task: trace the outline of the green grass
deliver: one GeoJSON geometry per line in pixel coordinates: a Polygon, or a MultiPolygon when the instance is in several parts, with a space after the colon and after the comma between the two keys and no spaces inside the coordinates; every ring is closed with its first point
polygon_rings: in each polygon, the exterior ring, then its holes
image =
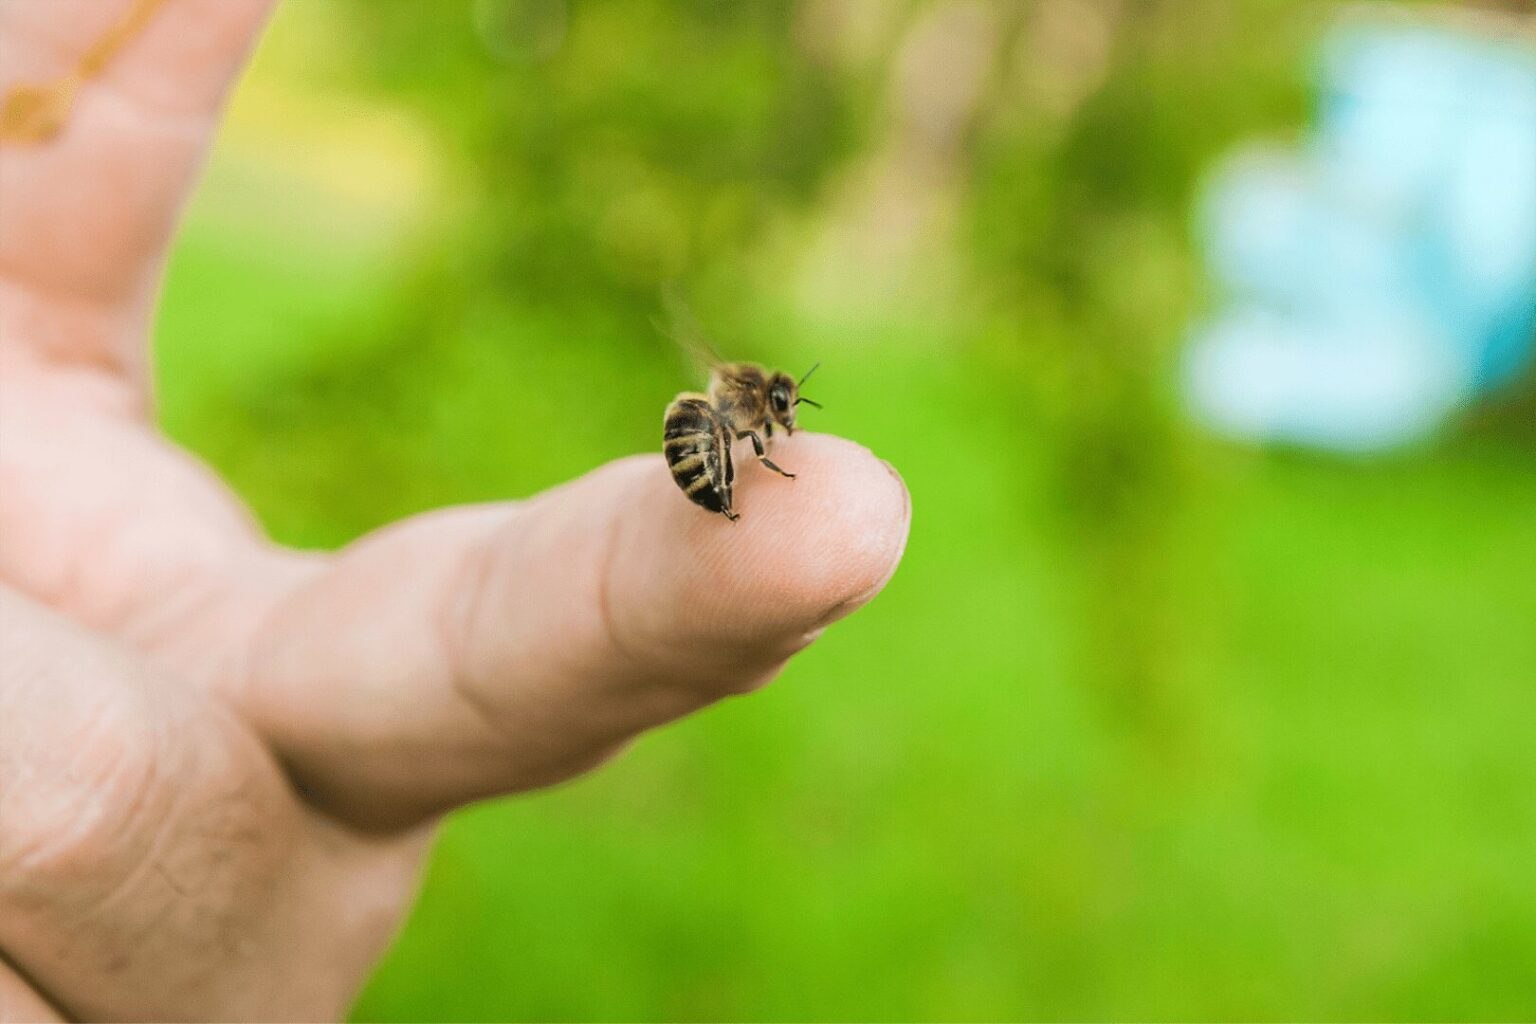
{"type": "Polygon", "coordinates": [[[796,663],[774,688],[651,738],[600,775],[557,792],[465,814],[448,829],[416,919],[357,1011],[360,1018],[703,1019],[1518,1017],[1529,1015],[1536,890],[1526,869],[1536,834],[1536,760],[1530,755],[1533,596],[1488,570],[1491,555],[1517,578],[1536,568],[1536,542],[1512,509],[1530,506],[1536,486],[1488,472],[1497,452],[1414,465],[1369,469],[1269,461],[1216,494],[1227,502],[1218,546],[1191,559],[1216,569],[1181,613],[1202,616],[1203,647],[1182,653],[1195,672],[1177,748],[1157,755],[1106,725],[1061,668],[1061,625],[1026,523],[999,535],[991,551],[949,557],[933,542],[970,510],[918,488],[911,560],[883,598],[796,663]]]}
{"type": "MultiPolygon", "coordinates": [[[[1536,1010],[1536,881],[1527,870],[1536,841],[1536,767],[1527,730],[1536,708],[1534,477],[1520,468],[1525,454],[1487,441],[1367,465],[1205,448],[1165,531],[1155,618],[1172,623],[1170,688],[1142,716],[1120,714],[1086,669],[1099,623],[1083,615],[1085,539],[1066,537],[1044,500],[1038,441],[976,409],[963,365],[932,363],[910,333],[878,358],[826,365],[819,380],[827,427],[863,439],[907,474],[916,513],[907,561],[884,595],[798,660],[775,686],[653,736],[587,781],[459,815],[446,829],[416,915],[356,1010],[359,1019],[983,1019],[1029,1017],[1519,1017],[1536,1010]]],[[[586,356],[548,357],[506,376],[471,373],[473,341],[412,389],[380,385],[369,418],[330,409],[317,371],[265,356],[264,339],[327,338],[384,296],[384,282],[233,254],[194,230],[174,265],[162,338],[167,423],[227,471],[281,536],[302,543],[329,543],[403,507],[524,492],[646,443],[642,416],[666,397],[665,379],[607,426],[559,444],[521,445],[526,416],[548,428],[586,371],[586,356]]],[[[331,364],[338,394],[364,380],[331,364]]]]}
{"type": "MultiPolygon", "coordinates": [[[[1239,449],[1181,435],[1162,412],[1167,389],[1140,366],[1178,332],[1196,276],[1174,209],[1205,157],[1168,132],[1209,106],[1233,125],[1292,96],[1293,85],[1228,97],[1156,52],[1158,75],[1120,79],[1090,106],[1063,154],[997,159],[975,246],[995,248],[981,291],[1013,302],[964,316],[846,318],[834,329],[793,312],[781,289],[723,308],[745,355],[801,368],[819,357],[817,427],[859,439],[902,470],[914,497],[907,559],[884,595],[805,652],[773,686],[650,736],[597,774],[556,790],[468,810],[447,824],[415,914],[355,1010],[356,1019],[1486,1019],[1536,1016],[1536,746],[1536,537],[1530,443],[1485,431],[1372,463],[1239,449]],[[1122,108],[1161,117],[1140,127],[1141,163],[1120,161],[1122,108]]],[[[660,408],[686,380],[682,361],[641,322],[627,264],[593,271],[580,233],[543,208],[538,235],[592,291],[581,304],[503,286],[496,232],[515,230],[517,208],[469,190],[446,222],[373,235],[327,201],[275,191],[242,220],[251,181],[216,161],[214,182],[176,250],[158,340],[162,419],[172,434],[218,466],[283,542],[332,547],[392,518],[440,504],[528,495],[621,454],[654,448],[660,408]]],[[[512,74],[576,95],[597,125],[584,135],[551,118],[539,152],[557,183],[564,149],[607,137],[598,79],[542,79],[522,64],[512,74]]],[[[1250,32],[1270,82],[1286,83],[1295,55],[1250,32]]],[[[624,124],[665,82],[619,78],[624,124]]],[[[750,32],[728,75],[766,75],[750,32]]],[[[511,240],[513,270],[540,258],[539,246],[511,240]]],[[[380,75],[416,75],[409,46],[380,75]]],[[[713,116],[729,121],[738,96],[724,87],[713,116]]],[[[665,17],[640,24],[666,53],[665,17]]],[[[437,44],[443,67],[480,67],[437,44]]],[[[618,33],[627,7],[592,15],[618,33]]],[[[440,108],[474,119],[445,86],[440,108]]],[[[594,189],[615,187],[592,158],[594,189]]]]}

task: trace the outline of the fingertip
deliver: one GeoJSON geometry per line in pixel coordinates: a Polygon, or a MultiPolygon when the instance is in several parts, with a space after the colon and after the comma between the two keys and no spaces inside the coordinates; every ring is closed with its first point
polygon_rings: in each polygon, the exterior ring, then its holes
{"type": "Polygon", "coordinates": [[[906,487],[894,469],[861,445],[835,436],[799,433],[774,445],[773,459],[797,478],[789,480],[757,465],[748,452],[736,452],[735,522],[700,509],[679,493],[660,461],[654,459],[636,496],[619,569],[633,622],[649,649],[712,653],[718,663],[771,664],[804,646],[820,629],[869,602],[893,576],[906,545],[911,507],[906,487]]]}
{"type": "Polygon", "coordinates": [[[793,481],[778,481],[771,474],[755,473],[741,492],[742,508],[751,510],[756,552],[743,567],[763,598],[799,615],[806,629],[819,628],[868,602],[894,574],[906,544],[910,522],[910,495],[895,469],[862,445],[833,435],[799,434],[775,451],[775,457],[792,466],[798,477],[793,481]]]}

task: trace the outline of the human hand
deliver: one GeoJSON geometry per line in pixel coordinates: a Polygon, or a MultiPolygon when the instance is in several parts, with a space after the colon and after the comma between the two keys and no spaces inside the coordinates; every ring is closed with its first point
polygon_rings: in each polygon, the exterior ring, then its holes
{"type": "MultiPolygon", "coordinates": [[[[835,438],[798,434],[780,449],[800,478],[790,484],[748,466],[738,479],[742,522],[705,514],[678,494],[658,454],[623,459],[527,502],[444,510],[395,524],[332,556],[282,550],[264,539],[234,495],[151,426],[146,345],[155,289],[177,216],[215,127],[224,95],[266,17],[267,0],[170,0],[101,76],[80,91],[64,134],[42,147],[0,146],[0,1018],[326,1018],[342,1014],[408,907],[435,818],[470,800],[547,785],[591,768],[637,733],[764,682],[826,625],[867,601],[893,572],[905,542],[910,507],[898,477],[865,450],[835,438]]],[[[58,76],[127,10],[127,0],[9,0],[0,4],[0,89],[58,76]]]]}

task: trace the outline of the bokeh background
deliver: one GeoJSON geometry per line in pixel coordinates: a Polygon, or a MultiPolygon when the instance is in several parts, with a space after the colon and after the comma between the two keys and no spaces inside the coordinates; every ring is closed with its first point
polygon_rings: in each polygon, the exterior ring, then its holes
{"type": "Polygon", "coordinates": [[[907,559],[884,595],[797,660],[774,686],[651,736],[590,779],[457,815],[447,826],[411,922],[355,1009],[357,1019],[790,1019],[1531,1018],[1536,1005],[1536,393],[1526,372],[1427,439],[1368,459],[1217,439],[1185,414],[1178,369],[1187,328],[1213,301],[1190,219],[1207,167],[1242,139],[1296,139],[1314,114],[1311,54],[1338,6],[1309,0],[787,0],[783,2],[536,0],[291,0],[281,8],[240,90],[171,265],[157,334],[160,411],[168,431],[223,472],[285,543],[335,547],[388,520],[440,504],[526,496],[620,455],[657,448],[661,409],[695,378],[687,359],[653,324],[672,285],[728,355],[801,370],[819,358],[815,427],[860,439],[903,471],[916,508],[907,559]]]}

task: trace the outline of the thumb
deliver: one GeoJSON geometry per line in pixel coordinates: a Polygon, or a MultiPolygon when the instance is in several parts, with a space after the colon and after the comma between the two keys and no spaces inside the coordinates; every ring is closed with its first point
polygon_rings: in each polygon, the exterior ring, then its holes
{"type": "Polygon", "coordinates": [[[412,519],[371,536],[324,567],[278,608],[255,639],[240,701],[304,786],[323,803],[356,821],[377,827],[401,825],[474,798],[549,784],[591,767],[637,733],[765,681],[830,623],[868,601],[893,573],[905,545],[910,511],[906,491],[893,470],[858,445],[828,436],[798,435],[776,449],[775,458],[800,475],[789,482],[746,465],[738,475],[739,523],[703,512],[679,494],[659,456],[624,459],[525,503],[449,510],[412,519]]]}

